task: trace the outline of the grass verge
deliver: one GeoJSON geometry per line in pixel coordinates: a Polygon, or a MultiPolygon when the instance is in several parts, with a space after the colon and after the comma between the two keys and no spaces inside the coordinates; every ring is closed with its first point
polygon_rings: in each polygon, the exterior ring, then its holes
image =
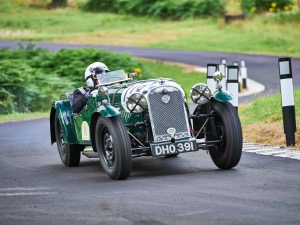
{"type": "Polygon", "coordinates": [[[107,13],[93,13],[83,12],[77,9],[63,9],[49,10],[20,7],[16,7],[0,10],[0,40],[50,41],[55,42],[91,44],[134,46],[167,49],[175,49],[199,51],[236,52],[241,53],[268,54],[277,55],[300,56],[300,45],[298,44],[300,37],[299,24],[295,21],[281,23],[274,19],[275,15],[269,14],[248,18],[243,21],[236,21],[226,25],[223,18],[217,19],[193,19],[181,21],[168,21],[143,17],[137,17],[126,15],[119,15],[107,13]]]}
{"type": "Polygon", "coordinates": [[[39,119],[44,118],[48,118],[50,112],[33,112],[29,113],[16,113],[4,115],[0,115],[0,123],[10,122],[14,122],[28,120],[39,119]]]}
{"type": "MultiPolygon", "coordinates": [[[[266,97],[257,99],[248,104],[239,106],[239,114],[243,128],[243,132],[244,140],[248,142],[252,142],[274,146],[286,147],[286,143],[285,136],[283,129],[283,123],[281,102],[281,98],[280,94],[270,96],[266,97]]],[[[300,149],[300,108],[297,104],[297,102],[300,102],[300,88],[294,91],[295,101],[296,105],[295,106],[296,116],[297,132],[295,133],[296,145],[293,147],[296,149],[300,149]]]]}

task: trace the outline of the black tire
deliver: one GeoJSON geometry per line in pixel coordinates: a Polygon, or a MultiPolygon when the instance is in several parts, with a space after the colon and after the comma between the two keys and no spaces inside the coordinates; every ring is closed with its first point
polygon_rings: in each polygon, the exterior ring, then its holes
{"type": "MultiPolygon", "coordinates": [[[[210,155],[215,165],[221,169],[230,169],[236,166],[239,162],[241,157],[243,141],[241,124],[238,115],[236,108],[232,104],[228,102],[220,103],[222,102],[213,101],[212,106],[213,110],[216,115],[214,118],[214,122],[217,134],[217,139],[221,139],[223,141],[217,145],[217,148],[213,148],[209,149],[210,155]]],[[[213,139],[210,135],[208,139],[213,139]]]]}
{"type": "Polygon", "coordinates": [[[101,115],[98,119],[95,129],[95,143],[96,149],[98,153],[100,162],[103,169],[110,178],[118,180],[127,179],[131,173],[132,165],[132,158],[131,145],[128,133],[126,128],[119,116],[107,118],[102,116],[101,115]]]}
{"type": "Polygon", "coordinates": [[[81,154],[81,150],[83,150],[84,146],[77,145],[73,145],[67,144],[64,140],[59,120],[56,113],[55,118],[55,134],[58,151],[60,156],[61,160],[65,166],[70,167],[76,167],[79,165],[80,161],[81,154]]]}

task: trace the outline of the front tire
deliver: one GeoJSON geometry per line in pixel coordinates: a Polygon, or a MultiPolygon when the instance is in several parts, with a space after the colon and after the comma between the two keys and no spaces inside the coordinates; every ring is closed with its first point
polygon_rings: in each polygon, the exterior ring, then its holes
{"type": "MultiPolygon", "coordinates": [[[[212,104],[212,108],[215,114],[214,119],[214,124],[217,137],[212,138],[212,136],[209,136],[212,140],[216,138],[222,141],[214,148],[210,148],[209,151],[211,157],[215,165],[221,169],[230,169],[236,166],[239,162],[241,157],[242,151],[243,140],[242,135],[242,130],[240,122],[236,108],[232,104],[228,102],[222,102],[213,101],[212,104]]],[[[210,132],[213,130],[210,128],[210,132]]]]}
{"type": "Polygon", "coordinates": [[[104,170],[109,177],[113,179],[120,180],[128,178],[131,172],[132,164],[132,160],[131,145],[127,130],[119,116],[107,118],[102,116],[101,115],[98,119],[95,130],[95,143],[101,165],[104,170]]]}
{"type": "Polygon", "coordinates": [[[83,150],[83,147],[79,145],[71,145],[65,142],[64,137],[63,139],[62,131],[59,120],[57,114],[55,116],[55,134],[58,151],[60,156],[61,160],[65,166],[70,167],[76,167],[79,165],[80,161],[81,154],[81,150],[83,150]]]}

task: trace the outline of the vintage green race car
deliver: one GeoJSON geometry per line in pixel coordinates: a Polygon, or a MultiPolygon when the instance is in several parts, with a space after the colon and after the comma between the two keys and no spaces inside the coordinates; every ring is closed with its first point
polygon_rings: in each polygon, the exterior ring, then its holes
{"type": "Polygon", "coordinates": [[[90,94],[85,108],[80,113],[72,113],[72,93],[68,93],[53,103],[50,115],[50,121],[51,143],[57,143],[58,151],[62,161],[67,166],[79,166],[81,154],[90,157],[98,157],[104,170],[111,179],[127,179],[132,171],[132,158],[143,156],[152,156],[156,157],[169,156],[175,156],[181,153],[186,153],[201,150],[207,150],[216,166],[222,169],[229,169],[236,166],[240,159],[242,151],[242,130],[236,108],[229,102],[232,98],[230,93],[223,91],[219,83],[222,79],[222,75],[213,76],[216,82],[216,90],[212,95],[206,84],[198,83],[191,88],[190,94],[192,101],[198,105],[190,115],[185,93],[181,86],[172,79],[164,78],[138,81],[133,79],[136,73],[126,75],[123,70],[109,72],[98,78],[101,82],[90,94]]]}

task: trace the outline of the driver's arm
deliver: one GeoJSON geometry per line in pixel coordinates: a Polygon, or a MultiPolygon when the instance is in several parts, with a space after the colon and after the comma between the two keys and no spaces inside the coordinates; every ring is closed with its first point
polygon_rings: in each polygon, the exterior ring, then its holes
{"type": "Polygon", "coordinates": [[[77,113],[81,111],[84,107],[85,106],[88,99],[89,93],[89,91],[84,89],[85,88],[79,88],[74,91],[73,96],[72,108],[74,113],[77,113]]]}

